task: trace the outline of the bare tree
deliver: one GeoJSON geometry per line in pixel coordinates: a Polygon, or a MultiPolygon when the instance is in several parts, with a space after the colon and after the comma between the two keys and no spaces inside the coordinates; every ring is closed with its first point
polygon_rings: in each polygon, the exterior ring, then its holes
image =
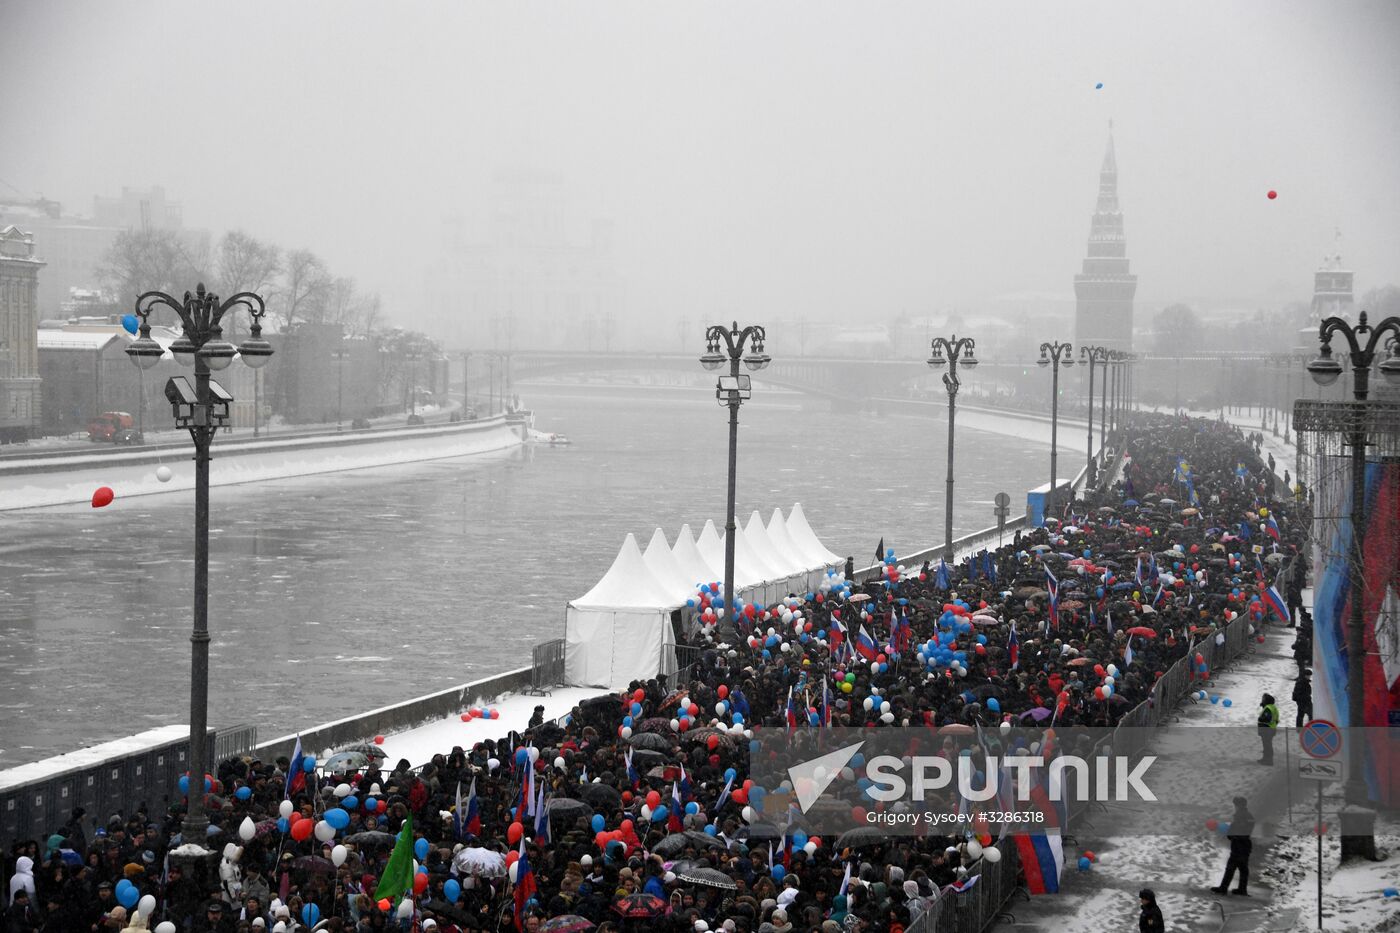
{"type": "MultiPolygon", "coordinates": [[[[266,300],[270,298],[274,283],[281,270],[281,249],[274,244],[264,242],[242,231],[230,231],[220,240],[216,253],[215,263],[219,293],[226,296],[245,291],[257,293],[266,300]]],[[[227,333],[241,332],[247,321],[243,315],[236,315],[224,326],[227,333]]]]}
{"type": "Polygon", "coordinates": [[[1198,315],[1187,305],[1178,303],[1164,308],[1153,316],[1154,345],[1157,352],[1167,355],[1175,355],[1183,351],[1197,348],[1203,340],[1203,325],[1198,315]]]}
{"type": "Polygon", "coordinates": [[[297,322],[324,323],[332,281],[324,262],[308,249],[295,249],[287,252],[283,266],[282,286],[277,290],[275,306],[285,328],[297,322]]]}
{"type": "Polygon", "coordinates": [[[209,242],[207,236],[191,235],[168,229],[125,230],[118,235],[97,266],[96,273],[117,295],[121,307],[131,307],[140,293],[153,290],[168,292],[178,297],[201,281],[208,279],[210,269],[209,242]]]}

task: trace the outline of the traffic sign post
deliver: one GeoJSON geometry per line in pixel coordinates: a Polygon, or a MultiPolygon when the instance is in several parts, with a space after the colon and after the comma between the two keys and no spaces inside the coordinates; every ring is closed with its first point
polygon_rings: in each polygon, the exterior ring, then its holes
{"type": "Polygon", "coordinates": [[[1318,930],[1323,929],[1322,901],[1323,877],[1323,848],[1322,815],[1323,784],[1330,782],[1345,782],[1347,775],[1347,759],[1342,753],[1342,733],[1336,725],[1330,721],[1314,719],[1299,731],[1299,742],[1303,755],[1300,759],[1298,771],[1300,777],[1317,782],[1316,834],[1317,838],[1317,882],[1318,930]]]}

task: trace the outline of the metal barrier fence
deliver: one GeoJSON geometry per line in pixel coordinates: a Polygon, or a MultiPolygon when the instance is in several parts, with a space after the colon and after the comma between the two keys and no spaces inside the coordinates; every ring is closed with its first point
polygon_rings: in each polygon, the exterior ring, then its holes
{"type": "Polygon", "coordinates": [[[257,726],[245,723],[217,730],[215,737],[215,750],[213,762],[214,767],[227,758],[241,756],[252,752],[257,745],[257,726]]]}
{"type": "Polygon", "coordinates": [[[674,645],[675,666],[673,671],[662,671],[674,675],[670,681],[673,686],[689,682],[693,675],[694,669],[700,659],[703,650],[701,646],[674,645]]]}
{"type": "Polygon", "coordinates": [[[527,693],[539,694],[547,692],[548,688],[563,684],[565,673],[565,641],[561,638],[534,645],[532,656],[531,683],[527,693]]]}

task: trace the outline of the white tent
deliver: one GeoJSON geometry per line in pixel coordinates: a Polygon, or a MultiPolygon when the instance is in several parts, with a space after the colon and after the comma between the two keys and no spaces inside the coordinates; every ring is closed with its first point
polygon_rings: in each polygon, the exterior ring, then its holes
{"type": "Polygon", "coordinates": [[[602,687],[612,690],[623,690],[631,681],[649,679],[663,669],[674,670],[674,640],[669,613],[683,602],[651,574],[633,535],[628,534],[617,556],[607,573],[587,594],[569,603],[566,609],[565,680],[569,685],[602,687]]]}
{"type": "Polygon", "coordinates": [[[678,605],[683,605],[693,594],[694,586],[687,573],[683,571],[675,558],[662,530],[657,527],[643,555],[644,562],[654,578],[672,593],[678,605]]]}
{"type": "Polygon", "coordinates": [[[749,539],[742,524],[736,524],[735,535],[735,571],[740,591],[751,601],[759,601],[766,605],[774,602],[774,595],[782,579],[782,575],[768,563],[764,556],[749,539]]]}
{"type": "Polygon", "coordinates": [[[790,539],[811,566],[839,566],[844,564],[844,560],[826,549],[811,528],[800,503],[794,505],[787,518],[786,529],[790,539]]]}
{"type": "Polygon", "coordinates": [[[683,524],[671,551],[678,565],[685,574],[693,589],[699,588],[696,584],[718,581],[722,575],[723,568],[716,569],[707,562],[698,549],[689,525],[683,524]]]}
{"type": "Polygon", "coordinates": [[[768,578],[769,586],[768,602],[773,602],[799,589],[806,590],[806,566],[804,562],[787,552],[780,552],[774,545],[768,535],[759,512],[754,511],[744,529],[744,535],[751,549],[758,553],[772,570],[768,578]]]}
{"type": "Polygon", "coordinates": [[[825,577],[825,566],[812,566],[802,555],[801,551],[789,536],[786,523],[781,509],[775,509],[766,528],[769,540],[779,552],[791,555],[793,560],[804,567],[805,588],[809,591],[816,589],[825,577]]]}
{"type": "MultiPolygon", "coordinates": [[[[717,579],[722,580],[725,563],[725,542],[711,519],[707,521],[696,541],[696,547],[706,563],[717,571],[717,579]]],[[[735,587],[740,593],[753,586],[764,582],[762,577],[755,578],[750,570],[739,557],[738,545],[736,541],[735,576],[735,587]]]]}

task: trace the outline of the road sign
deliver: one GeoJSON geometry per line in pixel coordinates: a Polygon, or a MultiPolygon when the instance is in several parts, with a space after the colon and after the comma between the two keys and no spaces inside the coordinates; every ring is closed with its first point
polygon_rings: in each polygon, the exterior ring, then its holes
{"type": "Polygon", "coordinates": [[[1342,736],[1338,727],[1330,721],[1316,719],[1311,721],[1300,730],[1299,739],[1303,752],[1309,757],[1315,759],[1329,759],[1335,757],[1341,750],[1342,736]]]}
{"type": "Polygon", "coordinates": [[[1004,492],[999,492],[994,497],[994,504],[999,509],[1006,509],[1010,503],[1010,498],[1008,494],[1004,492]]]}
{"type": "Polygon", "coordinates": [[[1298,773],[1301,778],[1324,782],[1346,782],[1346,764],[1344,759],[1318,759],[1305,757],[1299,760],[1298,773]]]}

